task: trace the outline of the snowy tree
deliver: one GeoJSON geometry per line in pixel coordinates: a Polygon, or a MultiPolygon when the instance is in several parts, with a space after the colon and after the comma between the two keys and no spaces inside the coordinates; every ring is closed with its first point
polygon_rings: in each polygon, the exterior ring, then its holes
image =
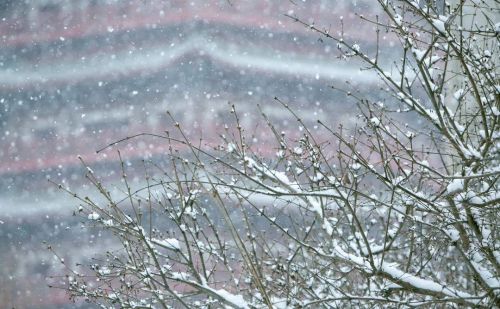
{"type": "Polygon", "coordinates": [[[321,307],[500,307],[499,187],[500,167],[500,89],[498,83],[498,4],[494,1],[459,1],[455,4],[425,5],[420,1],[379,1],[382,15],[372,19],[361,16],[364,21],[375,25],[375,48],[365,50],[346,36],[307,22],[299,16],[289,16],[291,20],[302,24],[325,40],[336,42],[341,59],[361,59],[364,68],[377,74],[384,85],[381,90],[389,97],[384,101],[374,101],[350,90],[338,90],[357,103],[359,110],[355,126],[332,128],[322,122],[317,123],[328,135],[314,133],[286,103],[276,97],[276,101],[304,130],[299,138],[288,137],[263,115],[271,135],[275,137],[276,156],[255,152],[233,106],[234,125],[223,132],[221,144],[214,148],[187,139],[181,124],[174,123],[173,130],[158,137],[170,146],[168,169],[152,163],[146,169],[144,188],[133,188],[129,183],[125,164],[122,164],[122,193],[111,192],[89,167],[87,177],[101,195],[100,200],[73,194],[82,202],[78,212],[92,225],[109,232],[118,240],[119,247],[105,249],[93,264],[69,268],[67,277],[54,283],[67,290],[71,296],[111,307],[129,308],[212,307],[256,308],[321,307]],[[381,58],[381,31],[396,42],[400,58],[390,63],[381,58]]]}

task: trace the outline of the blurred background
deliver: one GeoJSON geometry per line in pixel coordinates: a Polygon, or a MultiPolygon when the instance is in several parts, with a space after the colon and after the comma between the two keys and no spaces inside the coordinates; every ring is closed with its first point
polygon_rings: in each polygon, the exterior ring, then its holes
{"type": "MultiPolygon", "coordinates": [[[[2,0],[0,4],[0,308],[60,308],[91,307],[83,302],[72,303],[62,290],[48,288],[48,277],[62,272],[61,266],[43,242],[47,241],[70,258],[67,265],[90,256],[99,248],[108,245],[98,232],[83,227],[73,213],[78,206],[78,201],[58,190],[49,180],[85,194],[91,194],[78,155],[104,178],[111,181],[119,179],[119,159],[115,149],[120,149],[132,177],[139,181],[144,171],[137,167],[143,159],[161,161],[168,147],[163,141],[145,137],[127,141],[98,154],[96,150],[124,137],[145,132],[160,134],[173,128],[166,115],[167,109],[182,124],[190,139],[213,143],[230,121],[228,103],[235,105],[256,149],[264,153],[273,151],[259,125],[261,119],[257,103],[277,127],[298,132],[297,124],[273,98],[278,97],[287,103],[309,123],[321,119],[335,127],[341,119],[346,124],[356,107],[340,93],[332,90],[331,85],[340,85],[347,89],[359,89],[376,96],[376,77],[359,69],[359,63],[339,60],[335,42],[326,40],[283,14],[296,16],[338,35],[345,31],[346,38],[361,45],[364,51],[375,51],[374,26],[361,22],[355,12],[374,15],[369,1],[194,0],[190,1],[132,0],[2,0]]],[[[387,40],[383,32],[380,39],[387,40]]]]}

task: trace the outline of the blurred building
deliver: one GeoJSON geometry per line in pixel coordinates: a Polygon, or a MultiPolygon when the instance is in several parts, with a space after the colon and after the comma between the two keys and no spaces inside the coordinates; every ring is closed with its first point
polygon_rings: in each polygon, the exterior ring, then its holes
{"type": "MultiPolygon", "coordinates": [[[[335,44],[319,40],[318,35],[291,21],[284,13],[300,16],[319,23],[343,16],[345,25],[355,22],[354,15],[348,11],[352,3],[344,5],[325,0],[301,7],[289,1],[187,1],[139,0],[122,1],[112,0],[39,0],[41,1],[2,1],[0,31],[0,125],[5,132],[0,141],[4,145],[0,151],[0,175],[12,175],[37,172],[41,175],[74,164],[76,154],[86,155],[91,162],[98,159],[93,151],[103,144],[140,131],[158,131],[165,127],[163,114],[166,109],[174,110],[182,121],[199,126],[212,126],[203,130],[214,134],[219,121],[210,118],[220,116],[228,101],[243,102],[248,107],[278,95],[299,105],[328,100],[330,95],[311,86],[346,74],[330,63],[335,44]]],[[[353,35],[363,40],[369,36],[368,32],[353,31],[353,35]]]]}
{"type": "MultiPolygon", "coordinates": [[[[37,264],[41,255],[40,242],[50,237],[58,238],[61,245],[75,251],[73,238],[61,230],[69,212],[57,213],[66,203],[41,202],[45,193],[54,189],[47,179],[60,183],[80,186],[83,182],[79,154],[102,175],[112,177],[118,158],[113,150],[96,155],[95,150],[124,137],[143,132],[161,133],[173,127],[164,113],[168,109],[184,127],[186,133],[195,140],[202,138],[208,143],[217,139],[225,124],[230,123],[228,102],[235,103],[245,126],[259,151],[274,153],[273,144],[261,142],[270,137],[257,126],[260,115],[256,110],[257,103],[278,127],[297,131],[287,115],[272,99],[276,96],[289,103],[307,121],[313,122],[318,118],[333,123],[353,110],[342,95],[330,91],[330,83],[348,81],[366,90],[374,84],[368,73],[360,73],[356,64],[334,62],[336,45],[286,17],[284,13],[305,18],[309,22],[327,26],[338,35],[346,27],[352,27],[349,38],[368,50],[373,47],[368,42],[373,33],[371,28],[361,29],[351,7],[365,5],[369,2],[317,1],[305,4],[288,1],[262,1],[194,0],[190,1],[138,0],[36,0],[0,1],[0,198],[0,220],[7,222],[0,231],[0,245],[5,244],[0,253],[0,278],[14,278],[0,284],[9,286],[0,299],[5,306],[20,308],[51,308],[66,301],[64,295],[51,290],[49,296],[44,286],[33,282],[34,275],[41,281],[48,273],[48,264],[37,264]],[[6,257],[23,256],[23,261],[6,257]]],[[[120,144],[122,154],[129,164],[148,157],[160,161],[168,148],[163,141],[144,138],[120,144]]]]}

